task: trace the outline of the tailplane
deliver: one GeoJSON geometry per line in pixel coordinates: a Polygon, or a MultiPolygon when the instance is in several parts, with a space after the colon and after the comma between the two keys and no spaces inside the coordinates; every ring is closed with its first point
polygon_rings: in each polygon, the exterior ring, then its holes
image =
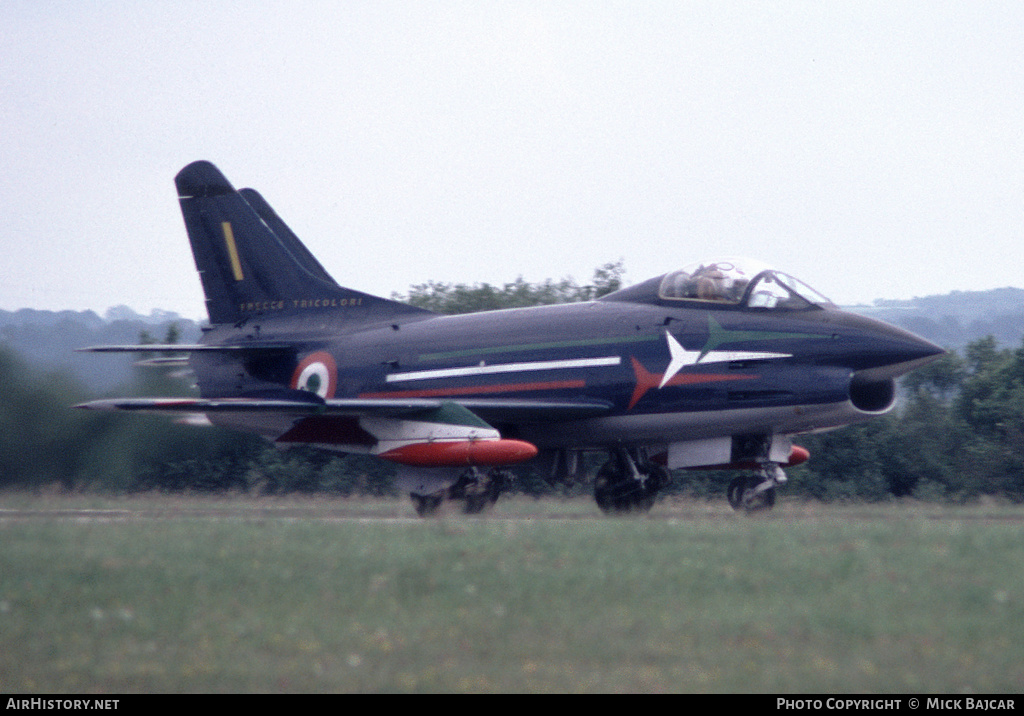
{"type": "Polygon", "coordinates": [[[335,311],[354,318],[365,319],[429,313],[422,309],[339,286],[309,251],[258,193],[251,189],[236,190],[212,163],[199,161],[186,166],[175,179],[185,224],[205,295],[208,314],[212,324],[237,323],[252,317],[316,311],[335,311]]]}

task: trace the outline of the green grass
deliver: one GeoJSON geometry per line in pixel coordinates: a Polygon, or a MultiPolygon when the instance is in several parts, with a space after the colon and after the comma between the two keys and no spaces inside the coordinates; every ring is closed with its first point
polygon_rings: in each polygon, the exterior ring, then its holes
{"type": "Polygon", "coordinates": [[[58,498],[0,495],[0,509],[45,510],[31,518],[0,512],[0,690],[7,692],[547,691],[820,692],[1016,692],[1024,687],[1024,541],[1020,537],[1024,510],[1011,507],[818,506],[784,502],[767,518],[735,517],[723,503],[663,502],[647,518],[603,519],[589,501],[509,500],[487,518],[393,519],[413,515],[405,502],[58,498]],[[108,520],[87,519],[73,509],[109,509],[108,520]],[[348,513],[365,519],[337,520],[348,513]]]}

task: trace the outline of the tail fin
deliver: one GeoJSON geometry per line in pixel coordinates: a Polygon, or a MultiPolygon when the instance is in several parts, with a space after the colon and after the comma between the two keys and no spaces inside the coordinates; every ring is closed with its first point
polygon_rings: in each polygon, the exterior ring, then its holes
{"type": "Polygon", "coordinates": [[[337,286],[336,282],[328,273],[314,256],[257,191],[250,188],[242,188],[239,193],[283,244],[311,275],[332,285],[337,286]]]}
{"type": "Polygon", "coordinates": [[[250,317],[319,311],[342,311],[353,318],[363,319],[391,317],[406,314],[428,314],[425,310],[339,286],[260,195],[253,189],[236,190],[213,164],[199,160],[183,168],[175,179],[184,220],[206,298],[207,309],[211,323],[237,323],[250,317]]]}

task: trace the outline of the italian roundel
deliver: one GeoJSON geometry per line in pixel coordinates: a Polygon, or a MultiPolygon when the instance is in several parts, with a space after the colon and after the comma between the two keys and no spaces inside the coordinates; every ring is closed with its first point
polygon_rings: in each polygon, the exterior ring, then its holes
{"type": "Polygon", "coordinates": [[[303,390],[314,393],[325,399],[334,397],[337,381],[337,371],[336,364],[331,355],[325,352],[316,352],[303,359],[296,368],[291,379],[291,385],[293,389],[303,390]]]}

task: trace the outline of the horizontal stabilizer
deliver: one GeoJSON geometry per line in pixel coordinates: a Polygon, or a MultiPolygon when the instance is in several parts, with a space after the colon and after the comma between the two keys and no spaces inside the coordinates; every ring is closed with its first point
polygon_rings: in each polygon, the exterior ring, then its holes
{"type": "Polygon", "coordinates": [[[284,352],[294,350],[292,345],[284,343],[248,343],[244,344],[210,345],[204,344],[142,344],[120,345],[105,345],[93,346],[76,349],[77,352],[176,352],[180,353],[195,352],[258,352],[262,351],[273,352],[284,352]]]}

